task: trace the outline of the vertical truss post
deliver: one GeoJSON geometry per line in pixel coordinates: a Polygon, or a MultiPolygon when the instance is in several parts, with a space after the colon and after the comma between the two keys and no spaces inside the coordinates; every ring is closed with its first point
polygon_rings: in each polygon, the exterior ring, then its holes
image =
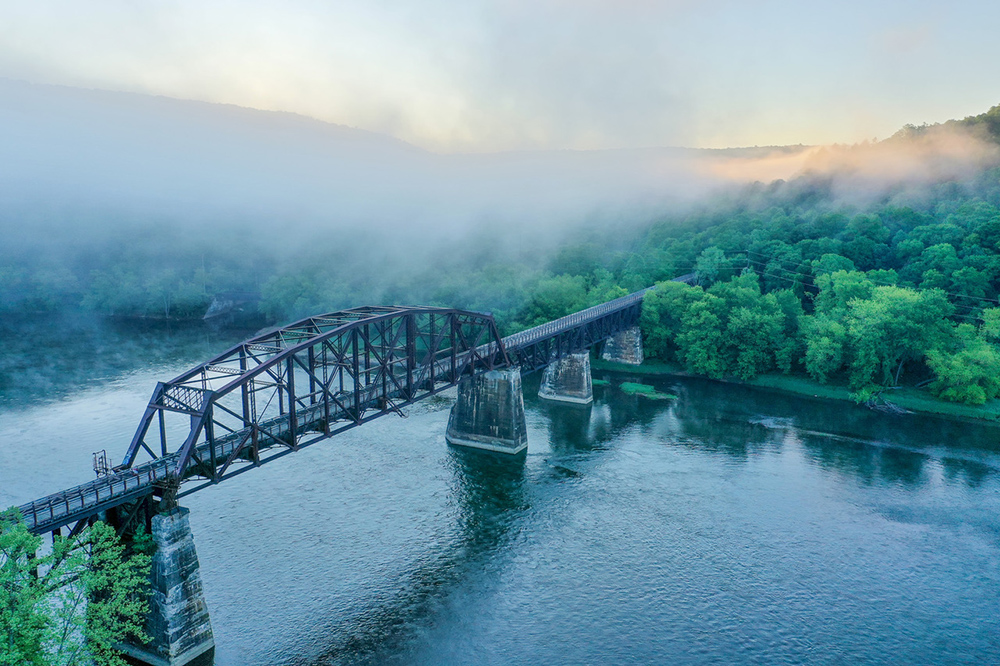
{"type": "Polygon", "coordinates": [[[364,349],[365,353],[364,357],[365,365],[365,385],[366,391],[370,390],[371,384],[371,376],[370,372],[372,355],[371,357],[371,342],[370,327],[368,323],[364,323],[364,349]]]}
{"type": "Polygon", "coordinates": [[[211,478],[214,484],[218,482],[216,450],[214,431],[214,406],[209,402],[206,413],[205,429],[206,431],[206,439],[209,446],[211,469],[211,478]]]}
{"type": "Polygon", "coordinates": [[[344,377],[344,350],[343,346],[344,340],[344,336],[340,335],[337,339],[340,345],[340,349],[339,358],[337,366],[337,371],[339,378],[339,393],[343,394],[345,390],[344,377]]]}
{"type": "Polygon", "coordinates": [[[436,339],[436,323],[434,314],[430,314],[429,319],[429,333],[428,356],[429,368],[430,386],[432,391],[435,383],[435,374],[437,346],[436,339]]]}
{"type": "Polygon", "coordinates": [[[413,399],[414,395],[413,380],[413,371],[416,366],[416,340],[417,334],[416,315],[411,313],[405,316],[406,336],[406,382],[407,400],[413,399]]]}
{"type": "Polygon", "coordinates": [[[309,346],[307,353],[309,380],[309,393],[310,395],[309,404],[312,405],[316,404],[316,382],[315,378],[316,374],[316,365],[315,350],[314,346],[309,346]]]}
{"type": "MultiPolygon", "coordinates": [[[[279,400],[279,415],[284,415],[284,395],[281,369],[278,365],[276,376],[276,390],[279,400]]],[[[266,405],[265,410],[266,412],[266,405]]]]}
{"type": "MultiPolygon", "coordinates": [[[[252,387],[253,380],[251,378],[250,382],[242,382],[240,389],[241,393],[242,419],[244,427],[249,427],[253,419],[250,413],[250,407],[249,392],[252,387]]],[[[245,373],[247,369],[247,354],[245,346],[241,346],[239,352],[239,365],[241,373],[245,373]]]]}
{"type": "Polygon", "coordinates": [[[450,324],[449,336],[450,346],[450,380],[453,384],[458,381],[457,374],[457,360],[456,335],[457,315],[453,313],[449,316],[450,324]]]}
{"type": "Polygon", "coordinates": [[[322,376],[323,396],[324,422],[324,434],[330,435],[330,408],[329,397],[331,380],[329,376],[328,355],[328,342],[322,344],[322,353],[321,351],[323,372],[322,376]]]}
{"type": "Polygon", "coordinates": [[[293,449],[296,448],[297,434],[296,436],[297,422],[297,411],[295,393],[293,356],[288,356],[286,363],[286,373],[287,377],[286,384],[288,393],[289,415],[288,414],[290,443],[293,449]]]}
{"type": "MultiPolygon", "coordinates": [[[[392,359],[392,353],[386,338],[386,328],[387,324],[383,321],[378,324],[380,331],[379,348],[382,359],[381,388],[381,395],[387,406],[388,404],[388,374],[393,372],[392,359]]],[[[390,332],[392,329],[392,319],[388,324],[390,332]]]]}
{"type": "Polygon", "coordinates": [[[352,330],[352,344],[353,382],[354,405],[355,413],[355,422],[361,423],[361,397],[359,381],[360,379],[358,342],[358,331],[356,328],[352,330]]]}
{"type": "Polygon", "coordinates": [[[161,456],[167,456],[167,446],[165,422],[165,415],[163,409],[158,409],[158,421],[161,450],[161,456]]]}

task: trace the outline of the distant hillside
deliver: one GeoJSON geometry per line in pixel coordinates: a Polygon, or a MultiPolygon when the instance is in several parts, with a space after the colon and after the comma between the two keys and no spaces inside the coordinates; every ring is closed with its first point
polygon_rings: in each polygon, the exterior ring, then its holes
{"type": "Polygon", "coordinates": [[[952,121],[961,126],[971,128],[982,128],[989,136],[994,141],[1000,143],[1000,104],[993,107],[986,112],[975,116],[971,116],[959,121],[952,121]]]}
{"type": "Polygon", "coordinates": [[[981,114],[967,117],[961,120],[953,119],[942,123],[926,124],[918,126],[910,124],[906,125],[895,134],[893,138],[903,138],[923,135],[940,128],[951,130],[959,129],[968,130],[981,138],[1000,144],[1000,104],[992,107],[987,111],[981,114]]]}
{"type": "MultiPolygon", "coordinates": [[[[79,307],[98,312],[150,316],[200,316],[216,294],[236,291],[261,292],[263,307],[276,317],[363,302],[440,302],[489,308],[521,302],[513,285],[542,275],[566,246],[585,243],[588,263],[627,253],[655,222],[669,225],[705,210],[715,222],[728,211],[786,206],[790,202],[816,213],[864,209],[876,203],[919,201],[928,186],[969,183],[998,160],[998,145],[975,138],[962,120],[877,143],[852,146],[776,146],[702,150],[683,148],[438,155],[383,135],[289,114],[142,95],[0,81],[0,310],[39,311],[79,307]],[[501,272],[468,280],[469,272],[495,269],[501,272]]],[[[997,115],[994,108],[977,122],[985,126],[997,115]]]]}

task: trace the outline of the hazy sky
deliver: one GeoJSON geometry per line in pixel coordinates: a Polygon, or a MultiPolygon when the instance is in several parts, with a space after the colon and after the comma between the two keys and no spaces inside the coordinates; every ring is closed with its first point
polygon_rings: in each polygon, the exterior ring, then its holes
{"type": "Polygon", "coordinates": [[[223,0],[89,1],[0,0],[0,76],[34,82],[139,92],[286,111],[389,134],[435,151],[481,151],[546,148],[605,148],[678,145],[697,147],[844,142],[887,136],[906,123],[935,122],[983,111],[1000,102],[1000,3],[993,0],[934,2],[918,0],[666,0],[360,0],[344,2],[223,0]]]}

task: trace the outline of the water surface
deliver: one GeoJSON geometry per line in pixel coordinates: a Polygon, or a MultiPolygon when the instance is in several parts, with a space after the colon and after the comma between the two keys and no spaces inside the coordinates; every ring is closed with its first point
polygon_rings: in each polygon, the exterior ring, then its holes
{"type": "MultiPolygon", "coordinates": [[[[388,416],[185,499],[191,518],[216,637],[218,666],[365,664],[563,664],[610,663],[735,664],[977,664],[1000,663],[1000,430],[991,426],[876,414],[863,409],[691,379],[660,380],[657,387],[679,395],[676,401],[658,402],[624,394],[614,386],[627,376],[605,375],[613,385],[597,388],[593,408],[546,404],[535,397],[537,378],[525,382],[530,451],[521,459],[449,448],[444,441],[448,398],[412,407],[406,419],[388,416]]],[[[194,330],[112,331],[96,328],[101,345],[49,341],[50,354],[66,365],[90,348],[84,369],[59,383],[60,374],[42,370],[30,381],[8,368],[38,366],[37,358],[6,357],[0,377],[0,505],[19,503],[90,478],[90,452],[103,448],[120,457],[155,384],[241,337],[235,333],[194,330]]]]}

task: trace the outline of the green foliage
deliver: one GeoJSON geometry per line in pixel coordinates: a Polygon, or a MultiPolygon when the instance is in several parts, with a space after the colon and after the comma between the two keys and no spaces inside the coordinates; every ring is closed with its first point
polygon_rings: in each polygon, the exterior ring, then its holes
{"type": "Polygon", "coordinates": [[[545,278],[539,281],[519,315],[519,319],[523,322],[525,327],[535,326],[583,309],[589,305],[587,280],[582,276],[559,275],[545,278]]]}
{"type": "Polygon", "coordinates": [[[948,319],[954,309],[942,292],[935,290],[920,292],[911,289],[889,286],[875,287],[870,299],[855,299],[849,302],[845,320],[848,340],[852,350],[851,383],[853,387],[860,388],[871,385],[896,385],[905,363],[921,359],[930,351],[938,348],[948,339],[951,329],[948,319]]]}
{"type": "Polygon", "coordinates": [[[127,639],[146,641],[143,630],[147,605],[150,560],[148,541],[140,537],[132,552],[128,552],[111,527],[99,522],[72,538],[57,538],[50,553],[35,557],[42,540],[31,534],[17,516],[9,512],[0,515],[0,666],[125,666],[125,662],[114,649],[115,644],[127,639]]]}
{"type": "Polygon", "coordinates": [[[726,359],[724,354],[725,344],[724,330],[725,304],[722,299],[711,294],[704,294],[700,299],[690,304],[682,314],[680,331],[677,336],[678,357],[690,371],[717,379],[725,376],[727,369],[726,359]]]}
{"type": "Polygon", "coordinates": [[[695,266],[695,273],[698,284],[705,285],[711,285],[720,278],[720,273],[725,273],[729,266],[724,253],[720,248],[714,246],[705,249],[698,257],[695,266]]]}
{"type": "Polygon", "coordinates": [[[788,373],[799,352],[800,342],[798,323],[803,311],[797,296],[791,290],[782,290],[762,295],[757,275],[750,272],[723,282],[717,282],[708,290],[672,282],[662,283],[645,298],[641,322],[647,354],[665,361],[681,361],[690,371],[718,378],[730,374],[743,378],[750,378],[776,367],[788,373]]]}
{"type": "MultiPolygon", "coordinates": [[[[992,394],[988,382],[975,373],[989,365],[993,346],[1000,343],[1000,315],[994,307],[1000,294],[1000,168],[992,167],[957,180],[891,190],[867,204],[844,201],[835,183],[807,175],[788,182],[758,183],[682,213],[662,215],[644,226],[601,225],[575,230],[574,241],[552,250],[525,247],[504,253],[500,239],[483,235],[459,247],[442,237],[440,252],[417,269],[416,262],[394,262],[377,243],[316,235],[310,245],[290,252],[233,238],[208,249],[150,234],[148,241],[111,244],[64,261],[0,254],[0,312],[47,311],[76,306],[100,314],[168,318],[201,316],[213,296],[229,290],[260,293],[259,313],[279,322],[359,304],[422,303],[492,312],[505,335],[657,283],[659,287],[645,298],[641,320],[647,356],[712,377],[753,377],[767,372],[804,373],[822,382],[848,381],[858,395],[874,395],[885,386],[934,380],[932,390],[948,400],[973,401],[992,394]],[[957,333],[959,324],[983,321],[975,337],[957,333]],[[668,282],[694,272],[698,287],[668,282]]],[[[1000,105],[980,115],[951,123],[1000,141],[1000,105]]],[[[905,142],[935,130],[931,127],[909,127],[888,141],[905,142]]]]}
{"type": "Polygon", "coordinates": [[[814,302],[816,312],[836,316],[841,316],[846,312],[849,302],[856,300],[866,300],[870,298],[876,284],[864,272],[854,271],[836,271],[829,274],[823,274],[816,277],[816,285],[819,290],[814,302]]]}
{"type": "Polygon", "coordinates": [[[977,331],[971,324],[962,324],[957,327],[951,349],[931,349],[927,355],[927,362],[935,377],[929,388],[934,395],[950,401],[982,406],[987,400],[1000,396],[1000,351],[985,338],[991,334],[986,331],[977,331]]]}
{"type": "Polygon", "coordinates": [[[823,315],[803,317],[801,324],[806,349],[804,360],[804,366],[807,373],[813,378],[822,383],[826,383],[831,375],[835,374],[843,367],[845,358],[846,334],[846,328],[841,323],[823,315]]]}
{"type": "Polygon", "coordinates": [[[815,275],[826,275],[837,272],[848,272],[855,271],[856,267],[850,259],[838,254],[828,253],[822,255],[820,259],[811,261],[812,270],[815,275]]]}
{"type": "Polygon", "coordinates": [[[677,399],[676,395],[657,391],[654,386],[640,383],[630,382],[624,382],[618,386],[623,392],[629,395],[636,395],[653,400],[664,400],[677,399]]]}
{"type": "Polygon", "coordinates": [[[658,284],[656,289],[648,294],[644,299],[640,325],[643,335],[644,353],[652,358],[668,361],[676,361],[679,348],[677,340],[682,328],[682,319],[689,305],[703,298],[704,293],[702,289],[679,282],[664,282],[658,284]]]}

